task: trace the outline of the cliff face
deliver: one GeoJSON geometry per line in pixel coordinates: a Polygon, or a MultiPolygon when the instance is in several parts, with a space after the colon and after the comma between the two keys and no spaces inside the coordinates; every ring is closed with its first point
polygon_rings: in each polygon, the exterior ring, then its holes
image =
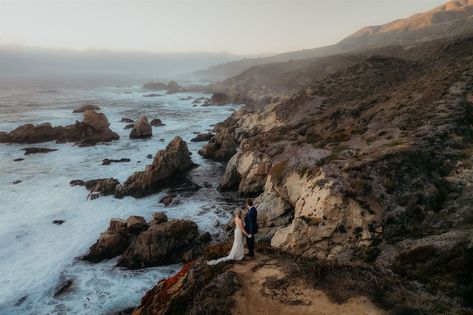
{"type": "Polygon", "coordinates": [[[471,200],[468,186],[473,182],[471,152],[473,112],[473,55],[473,41],[471,38],[439,46],[418,60],[404,60],[390,57],[374,56],[309,85],[286,100],[273,102],[260,109],[249,110],[245,108],[236,112],[217,133],[232,134],[239,145],[239,150],[230,160],[221,183],[221,190],[237,190],[241,195],[255,196],[261,228],[260,238],[269,241],[272,246],[293,254],[310,257],[333,258],[350,257],[360,248],[464,229],[472,231],[471,214],[467,205],[471,200]]]}

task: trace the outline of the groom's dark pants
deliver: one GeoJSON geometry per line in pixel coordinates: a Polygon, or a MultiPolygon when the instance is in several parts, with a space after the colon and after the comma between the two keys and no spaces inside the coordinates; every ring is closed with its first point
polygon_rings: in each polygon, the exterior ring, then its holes
{"type": "Polygon", "coordinates": [[[249,251],[249,254],[247,254],[251,257],[253,257],[255,256],[254,251],[254,247],[255,243],[254,238],[256,236],[252,235],[254,236],[250,238],[248,237],[246,237],[247,246],[249,251]]]}

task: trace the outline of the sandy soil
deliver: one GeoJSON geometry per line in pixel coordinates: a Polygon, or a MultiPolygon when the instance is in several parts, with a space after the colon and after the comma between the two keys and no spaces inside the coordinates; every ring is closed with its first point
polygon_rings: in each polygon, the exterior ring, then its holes
{"type": "Polygon", "coordinates": [[[237,291],[234,296],[236,303],[236,307],[233,314],[242,314],[246,315],[261,314],[276,315],[280,314],[289,315],[302,315],[309,314],[314,315],[325,314],[329,315],[350,314],[356,315],[358,314],[369,315],[384,314],[386,313],[376,307],[365,297],[352,298],[343,304],[338,304],[330,301],[322,291],[309,288],[301,282],[291,281],[291,283],[284,280],[284,274],[282,268],[278,266],[276,261],[262,255],[258,255],[257,259],[249,261],[243,261],[235,264],[231,269],[238,274],[238,279],[242,286],[241,290],[237,291]]]}

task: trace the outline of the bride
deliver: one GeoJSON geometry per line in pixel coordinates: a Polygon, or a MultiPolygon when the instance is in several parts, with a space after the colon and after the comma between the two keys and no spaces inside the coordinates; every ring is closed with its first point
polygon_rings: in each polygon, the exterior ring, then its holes
{"type": "Polygon", "coordinates": [[[250,236],[245,230],[242,219],[242,210],[237,210],[235,214],[235,218],[234,220],[235,224],[234,235],[234,240],[232,248],[228,256],[220,258],[221,259],[213,260],[208,262],[209,265],[215,265],[221,262],[231,260],[242,260],[244,256],[244,236],[250,236]]]}

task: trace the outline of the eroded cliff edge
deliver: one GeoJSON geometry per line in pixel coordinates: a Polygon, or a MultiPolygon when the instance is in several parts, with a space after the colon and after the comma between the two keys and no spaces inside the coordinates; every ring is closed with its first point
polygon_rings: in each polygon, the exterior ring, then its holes
{"type": "MultiPolygon", "coordinates": [[[[472,209],[473,157],[473,38],[432,45],[406,59],[403,54],[375,55],[366,57],[333,73],[326,71],[321,77],[293,93],[272,94],[269,101],[261,102],[259,96],[215,128],[216,134],[200,152],[204,157],[228,162],[219,189],[255,198],[260,228],[258,235],[259,253],[284,269],[284,275],[277,279],[279,287],[292,279],[301,279],[308,285],[324,290],[333,301],[342,302],[353,296],[366,296],[380,308],[404,314],[470,314],[473,306],[473,214],[472,209]]],[[[193,286],[170,298],[169,304],[186,301],[184,313],[198,314],[193,305],[208,292],[226,292],[218,297],[227,303],[223,313],[231,314],[241,282],[234,283],[234,275],[225,269],[199,272],[200,264],[185,267],[177,277],[163,281],[146,295],[136,313],[172,313],[169,307],[152,302],[166,292],[167,282],[199,274],[212,286],[212,290],[193,286]],[[223,291],[218,289],[221,280],[226,278],[223,291]]]]}

